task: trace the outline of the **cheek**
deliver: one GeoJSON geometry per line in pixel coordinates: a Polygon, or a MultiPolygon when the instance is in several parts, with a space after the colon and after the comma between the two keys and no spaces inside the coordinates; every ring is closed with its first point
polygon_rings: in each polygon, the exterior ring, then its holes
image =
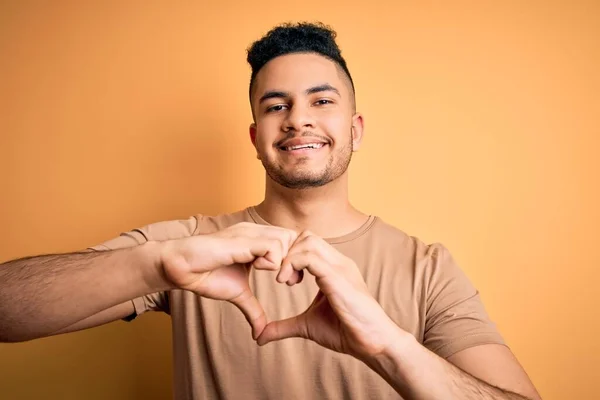
{"type": "Polygon", "coordinates": [[[279,118],[275,115],[271,115],[270,117],[264,118],[257,122],[257,127],[256,142],[265,145],[272,146],[274,142],[281,138],[281,128],[283,123],[282,118],[279,118]]]}
{"type": "Polygon", "coordinates": [[[335,139],[340,140],[340,138],[346,138],[351,130],[351,126],[352,120],[348,116],[341,114],[331,115],[326,118],[322,118],[320,122],[321,128],[335,139]]]}
{"type": "Polygon", "coordinates": [[[266,127],[261,127],[261,129],[257,129],[256,138],[255,140],[256,146],[259,152],[264,153],[273,150],[273,143],[277,140],[275,135],[273,134],[273,130],[269,129],[263,129],[266,127]]]}

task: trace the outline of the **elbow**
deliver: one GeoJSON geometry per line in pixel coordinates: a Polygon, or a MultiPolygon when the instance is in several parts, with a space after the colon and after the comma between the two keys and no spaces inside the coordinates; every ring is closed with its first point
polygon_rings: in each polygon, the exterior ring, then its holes
{"type": "Polygon", "coordinates": [[[21,338],[14,334],[15,333],[5,331],[4,329],[0,329],[0,343],[17,343],[26,341],[26,339],[21,338]]]}
{"type": "Polygon", "coordinates": [[[8,336],[0,335],[0,343],[20,343],[25,341],[27,340],[20,340],[17,338],[10,337],[8,336]]]}
{"type": "Polygon", "coordinates": [[[25,342],[36,339],[42,336],[33,331],[29,331],[23,327],[18,328],[20,327],[18,322],[8,320],[0,315],[0,343],[18,343],[25,342]]]}
{"type": "Polygon", "coordinates": [[[38,338],[37,336],[33,336],[21,335],[13,333],[8,332],[0,331],[0,343],[21,343],[33,340],[38,338]]]}
{"type": "Polygon", "coordinates": [[[0,343],[15,343],[24,342],[28,340],[27,338],[21,335],[13,329],[10,329],[4,321],[0,321],[0,343]]]}

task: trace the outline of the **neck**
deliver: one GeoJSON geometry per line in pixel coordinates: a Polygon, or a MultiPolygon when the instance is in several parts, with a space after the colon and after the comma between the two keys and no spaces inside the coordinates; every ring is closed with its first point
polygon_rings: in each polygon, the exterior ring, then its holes
{"type": "Polygon", "coordinates": [[[321,187],[302,189],[290,189],[282,186],[267,177],[265,198],[263,202],[256,206],[256,210],[263,219],[272,225],[284,227],[299,232],[308,230],[323,238],[331,238],[343,236],[357,229],[367,221],[368,216],[355,209],[350,203],[348,197],[348,185],[346,172],[337,179],[321,187]]]}

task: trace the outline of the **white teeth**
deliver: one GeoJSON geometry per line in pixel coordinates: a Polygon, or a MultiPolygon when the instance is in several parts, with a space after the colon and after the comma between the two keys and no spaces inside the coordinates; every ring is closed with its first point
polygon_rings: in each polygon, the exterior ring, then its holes
{"type": "Polygon", "coordinates": [[[302,149],[308,148],[312,149],[316,149],[320,148],[324,146],[324,143],[310,143],[308,144],[299,145],[286,147],[283,148],[287,151],[302,149]]]}

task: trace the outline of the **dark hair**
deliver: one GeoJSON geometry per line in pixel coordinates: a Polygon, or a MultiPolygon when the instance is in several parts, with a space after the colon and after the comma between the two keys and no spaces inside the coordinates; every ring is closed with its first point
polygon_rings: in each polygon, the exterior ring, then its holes
{"type": "Polygon", "coordinates": [[[292,53],[317,53],[336,63],[345,73],[349,79],[354,93],[354,84],[340,49],[335,41],[337,35],[335,31],[328,26],[321,23],[286,23],[273,28],[262,38],[251,45],[247,51],[247,60],[252,69],[249,91],[251,97],[253,85],[257,74],[267,62],[279,56],[292,53]]]}

